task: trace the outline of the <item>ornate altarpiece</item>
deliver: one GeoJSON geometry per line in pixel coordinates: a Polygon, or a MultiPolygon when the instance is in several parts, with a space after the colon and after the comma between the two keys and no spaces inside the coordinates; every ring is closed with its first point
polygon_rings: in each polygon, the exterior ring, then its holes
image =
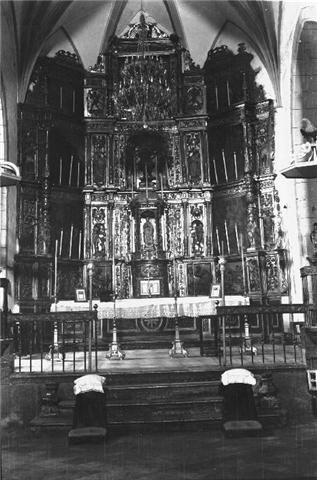
{"type": "Polygon", "coordinates": [[[120,38],[113,38],[107,49],[99,55],[96,65],[84,72],[75,55],[62,51],[53,58],[41,58],[34,71],[26,101],[20,108],[20,160],[22,179],[19,195],[18,231],[20,251],[16,258],[17,296],[23,310],[48,309],[53,291],[52,281],[55,249],[58,244],[58,298],[73,299],[75,288],[87,287],[87,263],[93,263],[93,298],[109,299],[114,288],[118,298],[129,298],[166,296],[209,295],[211,284],[219,282],[218,257],[222,249],[227,259],[225,279],[226,294],[248,294],[255,302],[278,301],[288,293],[287,258],[282,235],[279,199],[274,183],[274,109],[271,101],[266,99],[262,88],[256,84],[256,73],[251,66],[252,57],[241,43],[236,54],[224,46],[211,50],[203,68],[196,66],[176,35],[170,35],[155,24],[146,24],[142,15],[139,23],[129,26],[120,38]],[[241,247],[244,252],[244,271],[241,260],[241,247]]]}

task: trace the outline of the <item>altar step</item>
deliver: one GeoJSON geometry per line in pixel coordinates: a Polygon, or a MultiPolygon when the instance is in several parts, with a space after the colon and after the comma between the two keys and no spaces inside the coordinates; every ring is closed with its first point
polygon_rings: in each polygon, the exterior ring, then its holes
{"type": "MultiPolygon", "coordinates": [[[[219,379],[214,378],[216,372],[204,372],[150,372],[146,374],[132,374],[115,376],[107,377],[108,383],[105,389],[106,417],[107,428],[115,427],[156,425],[190,423],[220,423],[222,419],[222,398],[219,394],[219,379]],[[194,380],[196,374],[197,380],[194,380]]],[[[31,421],[31,427],[37,429],[56,427],[71,427],[75,398],[68,389],[69,394],[59,400],[58,407],[58,416],[38,416],[31,421]]]]}

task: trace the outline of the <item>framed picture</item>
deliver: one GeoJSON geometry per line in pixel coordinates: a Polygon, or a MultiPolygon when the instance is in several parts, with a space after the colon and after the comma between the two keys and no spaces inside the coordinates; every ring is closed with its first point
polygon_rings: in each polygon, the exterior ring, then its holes
{"type": "Polygon", "coordinates": [[[78,302],[86,302],[86,293],[85,289],[76,289],[75,292],[75,301],[78,302]]]}
{"type": "Polygon", "coordinates": [[[219,298],[221,295],[221,285],[219,284],[214,284],[211,286],[211,290],[210,297],[213,298],[219,298]]]}

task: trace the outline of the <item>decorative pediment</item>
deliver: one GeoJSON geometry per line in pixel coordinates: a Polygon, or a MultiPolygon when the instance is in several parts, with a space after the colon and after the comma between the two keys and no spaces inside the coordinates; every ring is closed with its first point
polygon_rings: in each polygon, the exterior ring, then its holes
{"type": "Polygon", "coordinates": [[[119,38],[126,39],[132,39],[139,40],[141,36],[145,33],[145,37],[144,40],[157,39],[161,39],[168,38],[171,32],[169,32],[162,26],[155,21],[155,19],[145,12],[139,11],[133,18],[128,25],[119,36],[119,38]]]}

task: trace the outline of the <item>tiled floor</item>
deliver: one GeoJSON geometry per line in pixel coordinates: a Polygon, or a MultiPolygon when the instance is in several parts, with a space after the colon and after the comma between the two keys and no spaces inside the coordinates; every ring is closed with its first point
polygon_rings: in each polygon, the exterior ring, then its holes
{"type": "Polygon", "coordinates": [[[4,432],[2,444],[2,468],[3,480],[181,480],[221,480],[264,479],[262,480],[317,478],[317,419],[310,417],[304,423],[266,432],[261,437],[225,438],[221,430],[208,430],[166,431],[139,433],[127,432],[109,436],[105,444],[67,446],[67,432],[44,433],[37,437],[27,430],[13,430],[4,432]]]}
{"type": "MultiPolygon", "coordinates": [[[[201,357],[198,348],[189,349],[189,357],[181,358],[170,358],[168,350],[161,349],[151,350],[130,350],[126,352],[126,358],[121,361],[112,361],[106,358],[106,351],[98,351],[98,354],[92,353],[92,369],[95,370],[96,366],[96,356],[97,360],[98,371],[103,371],[114,372],[158,370],[181,370],[194,369],[203,370],[212,368],[220,365],[218,357],[201,357]]],[[[294,348],[292,345],[287,345],[284,350],[282,345],[276,345],[274,352],[271,345],[265,345],[263,352],[260,345],[255,356],[248,353],[243,353],[242,358],[240,348],[235,347],[230,351],[227,347],[226,356],[227,367],[231,365],[235,367],[241,366],[242,359],[245,367],[254,365],[258,366],[263,365],[272,365],[275,363],[284,365],[298,363],[296,364],[303,365],[302,351],[298,346],[294,348]]],[[[37,355],[21,357],[15,357],[15,372],[49,372],[53,371],[58,372],[84,372],[85,364],[88,369],[88,352],[86,355],[86,360],[83,352],[67,352],[64,363],[56,357],[53,362],[37,355]]],[[[223,364],[223,358],[220,363],[223,364]]]]}

